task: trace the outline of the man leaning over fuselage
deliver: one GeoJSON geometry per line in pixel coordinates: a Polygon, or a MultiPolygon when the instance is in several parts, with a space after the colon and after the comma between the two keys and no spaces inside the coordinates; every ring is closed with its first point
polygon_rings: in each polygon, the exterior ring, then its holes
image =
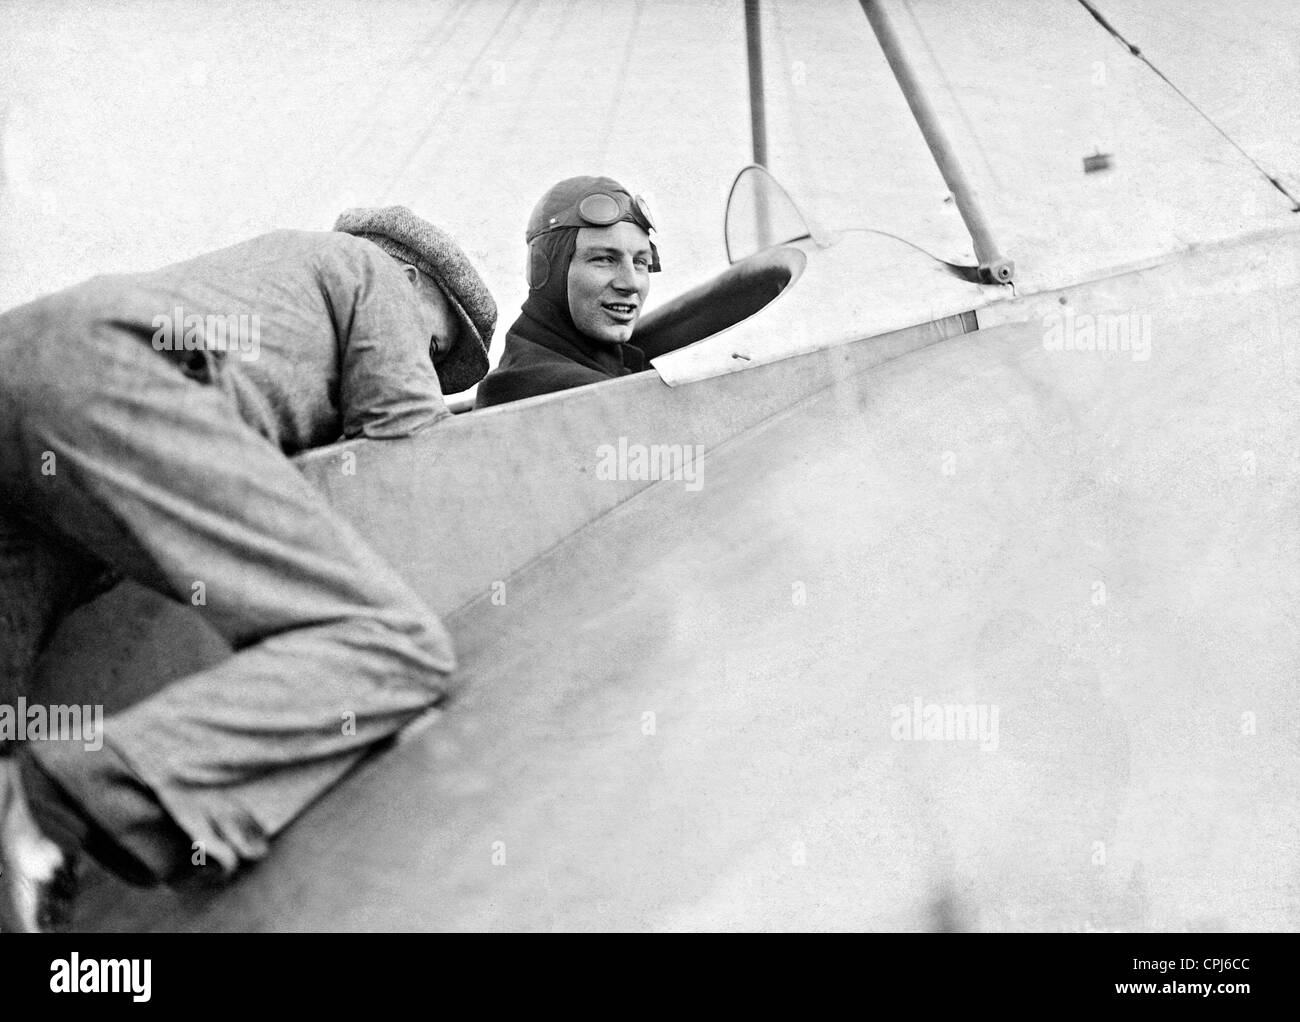
{"type": "Polygon", "coordinates": [[[303,478],[287,457],[346,437],[399,438],[428,430],[449,415],[442,395],[467,389],[484,374],[497,307],[474,269],[450,236],[401,207],[347,211],[330,232],[280,231],[150,273],[99,277],[0,315],[0,702],[29,694],[33,665],[55,624],[108,568],[187,604],[198,583],[206,596],[200,612],[236,652],[228,660],[175,682],[104,720],[102,748],[61,740],[0,746],[0,929],[39,930],[67,924],[83,852],[130,882],[171,882],[210,868],[223,875],[266,854],[269,841],[372,747],[439,700],[456,660],[444,625],[303,478]],[[199,324],[255,322],[258,344],[208,347],[199,324]],[[165,331],[157,321],[170,315],[185,320],[165,331]]]}

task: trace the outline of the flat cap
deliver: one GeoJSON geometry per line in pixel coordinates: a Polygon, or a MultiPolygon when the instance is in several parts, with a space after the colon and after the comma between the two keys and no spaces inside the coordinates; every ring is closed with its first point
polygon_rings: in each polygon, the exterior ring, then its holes
{"type": "Polygon", "coordinates": [[[402,206],[349,208],[338,217],[333,229],[369,240],[394,257],[415,266],[434,280],[452,304],[464,328],[456,344],[437,369],[444,394],[458,393],[476,384],[488,371],[488,349],[497,320],[497,307],[481,277],[457,243],[444,231],[402,206]]]}

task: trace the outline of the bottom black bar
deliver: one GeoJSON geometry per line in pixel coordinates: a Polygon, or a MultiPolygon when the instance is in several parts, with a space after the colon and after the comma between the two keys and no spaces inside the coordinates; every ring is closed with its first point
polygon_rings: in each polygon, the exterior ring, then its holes
{"type": "Polygon", "coordinates": [[[0,948],[0,995],[6,1007],[97,1007],[111,1001],[129,1011],[270,1008],[332,1013],[388,1001],[433,1005],[464,994],[488,1011],[519,995],[534,1010],[561,990],[566,1010],[588,1001],[597,1010],[680,997],[685,988],[721,999],[731,1008],[752,997],[767,1005],[776,995],[794,995],[805,1007],[846,995],[861,1005],[896,1000],[915,1006],[994,1009],[1049,1006],[1165,1008],[1180,1012],[1200,1006],[1232,1013],[1285,1006],[1295,1001],[1296,935],[1224,934],[912,935],[878,934],[803,939],[742,937],[727,941],[698,936],[676,940],[562,939],[508,944],[479,935],[298,935],[105,935],[9,936],[0,948]]]}

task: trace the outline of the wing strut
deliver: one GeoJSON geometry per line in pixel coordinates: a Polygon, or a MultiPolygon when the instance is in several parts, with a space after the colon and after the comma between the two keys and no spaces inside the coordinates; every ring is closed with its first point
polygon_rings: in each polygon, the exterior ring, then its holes
{"type": "MultiPolygon", "coordinates": [[[[768,162],[760,12],[760,0],[746,0],[744,5],[753,157],[752,162],[767,169],[768,162]]],[[[761,188],[756,196],[756,222],[760,247],[766,247],[772,242],[771,219],[766,195],[761,188]]]]}
{"type": "Polygon", "coordinates": [[[1011,284],[1014,276],[1014,262],[1001,254],[977,198],[935,113],[918,82],[879,0],[860,0],[861,5],[937,165],[952,194],[972,239],[981,277],[989,283],[1011,284]]]}

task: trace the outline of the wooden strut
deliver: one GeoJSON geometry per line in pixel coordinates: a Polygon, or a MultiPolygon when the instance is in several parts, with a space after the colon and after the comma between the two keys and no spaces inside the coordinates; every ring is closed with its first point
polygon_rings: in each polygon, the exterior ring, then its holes
{"type": "Polygon", "coordinates": [[[879,0],[860,0],[861,5],[937,165],[952,194],[973,241],[981,277],[988,283],[1011,284],[1014,276],[1014,262],[1000,254],[978,200],[936,115],[913,72],[890,22],[879,0]]]}

